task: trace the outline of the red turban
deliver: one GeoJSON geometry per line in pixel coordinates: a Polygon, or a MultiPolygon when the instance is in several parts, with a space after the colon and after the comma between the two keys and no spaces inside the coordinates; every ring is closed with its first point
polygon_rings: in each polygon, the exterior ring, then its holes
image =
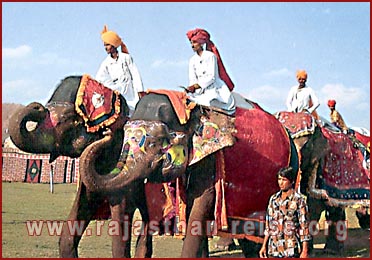
{"type": "Polygon", "coordinates": [[[336,101],[334,100],[328,100],[328,106],[331,107],[335,107],[336,103],[336,101]]]}
{"type": "Polygon", "coordinates": [[[208,43],[210,42],[210,34],[206,31],[202,29],[196,28],[198,29],[191,30],[187,32],[187,36],[190,41],[195,41],[201,44],[208,43]]]}
{"type": "Polygon", "coordinates": [[[186,35],[190,41],[195,41],[201,44],[206,44],[206,49],[213,52],[216,55],[219,73],[220,78],[223,80],[230,90],[231,91],[233,90],[234,86],[234,84],[229,76],[226,71],[221,58],[218,50],[214,44],[210,39],[210,35],[206,30],[198,28],[196,28],[196,29],[188,31],[186,35]]]}

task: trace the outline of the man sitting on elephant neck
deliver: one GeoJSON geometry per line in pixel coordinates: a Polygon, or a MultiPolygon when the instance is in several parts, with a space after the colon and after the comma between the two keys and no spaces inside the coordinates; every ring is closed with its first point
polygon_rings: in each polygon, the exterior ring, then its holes
{"type": "Polygon", "coordinates": [[[306,83],[308,76],[306,70],[299,70],[296,75],[299,84],[292,87],[289,92],[286,102],[287,107],[289,112],[293,112],[297,113],[302,112],[307,112],[311,114],[319,121],[319,117],[316,110],[320,104],[319,101],[312,88],[308,87],[306,83]]]}
{"type": "Polygon", "coordinates": [[[112,89],[117,90],[123,95],[129,108],[129,116],[131,116],[137,103],[139,100],[139,93],[144,91],[142,80],[137,67],[133,60],[132,56],[130,55],[126,46],[118,35],[114,32],[108,30],[106,26],[105,27],[101,34],[101,38],[104,43],[105,49],[108,55],[100,66],[95,79],[106,86],[112,89]],[[121,48],[121,53],[118,52],[119,45],[121,48]]]}
{"type": "MultiPolygon", "coordinates": [[[[349,133],[349,129],[343,119],[340,113],[335,109],[336,103],[336,101],[334,100],[328,100],[328,103],[327,103],[330,110],[330,117],[331,123],[339,129],[345,134],[347,134],[349,133]]],[[[352,129],[351,131],[353,131],[352,129]]]]}
{"type": "Polygon", "coordinates": [[[218,51],[215,45],[210,39],[210,34],[205,30],[197,28],[197,29],[188,31],[187,36],[195,53],[191,58],[189,62],[189,87],[185,88],[185,90],[189,95],[190,100],[191,100],[198,104],[206,106],[214,106],[222,109],[232,115],[235,111],[235,101],[231,92],[234,87],[234,85],[227,73],[225,69],[218,51]]]}

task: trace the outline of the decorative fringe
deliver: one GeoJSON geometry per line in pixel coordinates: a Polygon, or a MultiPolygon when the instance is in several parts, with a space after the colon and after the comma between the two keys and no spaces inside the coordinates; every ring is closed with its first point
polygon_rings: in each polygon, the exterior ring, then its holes
{"type": "Polygon", "coordinates": [[[95,132],[102,128],[109,126],[115,122],[119,116],[121,111],[120,104],[121,106],[120,98],[120,94],[117,90],[113,90],[106,87],[104,85],[93,79],[89,75],[85,74],[82,77],[78,91],[75,103],[75,109],[78,114],[84,119],[86,127],[88,132],[95,132]],[[90,89],[95,87],[100,90],[100,93],[106,94],[104,98],[108,97],[107,93],[111,93],[110,100],[105,100],[110,107],[106,106],[102,111],[94,115],[95,111],[93,107],[86,107],[87,100],[89,100],[88,95],[92,93],[93,89],[90,89]],[[90,113],[87,111],[83,111],[84,110],[93,109],[90,113]],[[111,107],[112,103],[112,99],[114,99],[113,107],[111,107]],[[101,119],[105,117],[107,119],[101,119]]]}
{"type": "Polygon", "coordinates": [[[222,150],[219,150],[216,154],[216,184],[215,182],[216,198],[215,209],[214,213],[215,217],[215,221],[217,228],[217,230],[228,230],[227,214],[225,197],[224,186],[225,172],[225,168],[224,155],[222,150]]]}

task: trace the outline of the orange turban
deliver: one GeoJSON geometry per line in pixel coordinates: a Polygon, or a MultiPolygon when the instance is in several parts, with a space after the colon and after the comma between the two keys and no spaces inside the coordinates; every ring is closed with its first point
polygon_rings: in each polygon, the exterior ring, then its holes
{"type": "Polygon", "coordinates": [[[331,107],[335,107],[336,103],[336,101],[334,100],[328,100],[328,106],[331,107]]]}
{"type": "Polygon", "coordinates": [[[307,72],[304,70],[298,70],[296,75],[297,79],[302,78],[307,79],[307,72]]]}
{"type": "Polygon", "coordinates": [[[123,53],[128,53],[128,50],[126,46],[122,41],[122,40],[118,35],[118,34],[113,31],[109,31],[106,25],[105,25],[103,30],[101,33],[101,39],[102,39],[104,43],[108,43],[116,48],[118,48],[120,45],[123,53]]]}

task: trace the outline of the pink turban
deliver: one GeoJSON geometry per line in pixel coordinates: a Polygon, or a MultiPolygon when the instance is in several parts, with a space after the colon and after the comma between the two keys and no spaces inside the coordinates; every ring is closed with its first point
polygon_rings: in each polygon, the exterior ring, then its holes
{"type": "Polygon", "coordinates": [[[126,46],[118,35],[118,34],[112,31],[109,31],[106,25],[105,25],[103,30],[101,33],[101,38],[105,44],[106,43],[107,43],[117,48],[120,46],[123,53],[128,53],[128,50],[126,46]]]}
{"type": "Polygon", "coordinates": [[[298,70],[296,75],[297,79],[302,78],[307,79],[307,72],[304,70],[298,70]]]}
{"type": "Polygon", "coordinates": [[[336,103],[336,101],[334,100],[328,100],[328,106],[331,107],[335,107],[336,103]]]}
{"type": "Polygon", "coordinates": [[[206,49],[213,52],[216,55],[217,59],[217,63],[220,77],[225,83],[231,91],[233,90],[234,86],[234,84],[231,79],[227,73],[217,48],[214,44],[210,39],[210,35],[206,30],[198,28],[196,28],[196,29],[188,31],[186,35],[190,41],[195,41],[201,44],[206,44],[206,49]]]}

